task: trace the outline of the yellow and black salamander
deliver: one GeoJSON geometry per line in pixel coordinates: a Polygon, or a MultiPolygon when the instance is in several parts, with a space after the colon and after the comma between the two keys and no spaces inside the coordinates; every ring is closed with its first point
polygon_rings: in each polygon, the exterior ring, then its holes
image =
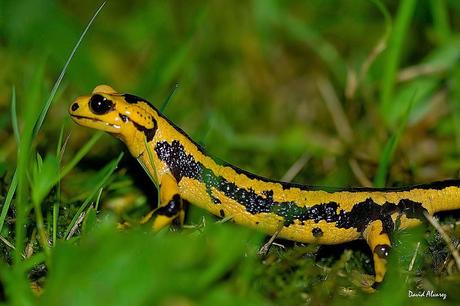
{"type": "Polygon", "coordinates": [[[365,238],[373,254],[376,283],[381,282],[386,271],[386,261],[391,245],[390,236],[397,224],[403,229],[420,223],[424,218],[424,212],[431,214],[441,211],[460,209],[460,180],[449,180],[422,185],[390,189],[366,188],[321,188],[277,181],[258,176],[211,157],[187,135],[164,116],[145,99],[129,94],[121,94],[105,84],[95,87],[91,95],[79,97],[70,105],[69,112],[74,121],[80,125],[108,132],[124,142],[132,155],[141,162],[160,187],[160,207],[154,211],[153,228],[159,230],[178,218],[183,220],[183,200],[203,208],[216,216],[232,218],[236,223],[251,227],[269,234],[279,233],[279,237],[299,242],[325,244],[338,244],[365,238]]]}

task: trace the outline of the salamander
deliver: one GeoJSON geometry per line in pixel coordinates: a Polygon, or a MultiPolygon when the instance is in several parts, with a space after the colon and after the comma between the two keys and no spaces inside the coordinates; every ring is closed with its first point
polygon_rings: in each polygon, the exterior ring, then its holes
{"type": "Polygon", "coordinates": [[[237,223],[257,229],[267,234],[277,233],[278,237],[303,243],[338,244],[364,238],[373,254],[375,277],[375,285],[383,281],[386,270],[386,262],[391,246],[391,235],[397,225],[402,229],[416,225],[424,220],[424,213],[432,214],[441,211],[460,209],[460,180],[456,179],[399,188],[325,188],[278,181],[259,176],[212,157],[183,131],[164,116],[148,101],[135,95],[118,93],[108,85],[98,85],[90,95],[78,97],[69,107],[70,116],[79,125],[105,131],[124,142],[132,155],[140,162],[159,187],[159,207],[151,213],[153,217],[152,227],[156,230],[166,227],[176,220],[184,221],[184,201],[194,204],[219,217],[229,217],[237,223]]]}

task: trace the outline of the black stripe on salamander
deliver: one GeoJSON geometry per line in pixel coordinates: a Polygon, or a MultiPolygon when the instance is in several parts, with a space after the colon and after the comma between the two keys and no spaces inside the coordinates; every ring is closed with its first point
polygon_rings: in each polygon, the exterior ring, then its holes
{"type": "Polygon", "coordinates": [[[382,205],[377,204],[371,197],[354,205],[351,211],[345,211],[335,202],[320,203],[310,206],[301,206],[293,201],[278,202],[273,199],[273,191],[268,190],[258,194],[251,188],[242,188],[220,176],[215,175],[213,171],[194,159],[192,155],[186,153],[183,145],[176,141],[170,143],[163,141],[155,144],[155,151],[160,159],[167,164],[172,174],[179,183],[185,177],[197,180],[206,184],[209,193],[213,188],[221,192],[227,197],[232,199],[245,207],[246,211],[252,214],[269,213],[274,213],[283,218],[285,227],[293,224],[295,220],[304,221],[311,220],[316,223],[323,221],[334,223],[337,228],[354,228],[361,233],[371,221],[381,220],[384,225],[384,231],[392,232],[394,225],[390,215],[394,213],[404,214],[409,218],[415,218],[422,219],[425,210],[421,203],[415,202],[408,199],[402,199],[395,203],[386,202],[382,205]]]}
{"type": "Polygon", "coordinates": [[[142,98],[131,94],[124,94],[122,95],[126,101],[127,102],[131,104],[133,104],[144,101],[146,102],[145,99],[142,98]]]}
{"type": "Polygon", "coordinates": [[[134,121],[131,120],[131,121],[136,128],[138,130],[144,133],[146,137],[147,142],[148,142],[152,141],[158,128],[156,120],[152,119],[154,126],[151,128],[147,128],[142,125],[139,124],[134,121]]]}
{"type": "Polygon", "coordinates": [[[442,190],[451,187],[460,187],[460,179],[451,179],[423,184],[395,187],[378,188],[370,187],[333,187],[329,186],[307,185],[289,182],[278,181],[261,176],[252,173],[225,162],[221,161],[219,164],[230,167],[236,172],[247,176],[248,178],[258,180],[265,182],[280,184],[284,190],[295,189],[311,191],[324,191],[330,193],[345,191],[350,192],[371,192],[375,191],[388,192],[399,192],[408,191],[416,189],[427,190],[442,190]]]}

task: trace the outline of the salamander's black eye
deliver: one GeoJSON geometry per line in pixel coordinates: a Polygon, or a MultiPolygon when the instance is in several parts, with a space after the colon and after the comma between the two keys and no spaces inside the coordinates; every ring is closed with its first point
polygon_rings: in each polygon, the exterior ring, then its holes
{"type": "Polygon", "coordinates": [[[89,107],[92,112],[97,115],[102,115],[108,113],[113,107],[113,102],[102,96],[97,94],[94,94],[90,99],[89,103],[89,107]]]}

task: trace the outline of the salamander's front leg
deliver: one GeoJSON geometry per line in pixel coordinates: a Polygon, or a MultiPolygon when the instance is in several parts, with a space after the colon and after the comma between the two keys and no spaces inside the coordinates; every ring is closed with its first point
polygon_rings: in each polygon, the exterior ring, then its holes
{"type": "Polygon", "coordinates": [[[383,281],[384,276],[386,272],[386,266],[388,254],[391,247],[391,243],[388,235],[383,228],[383,224],[381,220],[376,220],[369,224],[364,231],[363,235],[367,242],[371,250],[373,255],[375,275],[375,279],[376,285],[383,281]]]}
{"type": "Polygon", "coordinates": [[[180,197],[177,182],[171,175],[167,174],[162,177],[160,184],[160,204],[158,208],[154,210],[145,217],[143,223],[147,222],[153,215],[154,218],[152,227],[156,232],[167,226],[171,224],[174,220],[178,220],[181,225],[183,224],[185,216],[183,201],[180,197]]]}

